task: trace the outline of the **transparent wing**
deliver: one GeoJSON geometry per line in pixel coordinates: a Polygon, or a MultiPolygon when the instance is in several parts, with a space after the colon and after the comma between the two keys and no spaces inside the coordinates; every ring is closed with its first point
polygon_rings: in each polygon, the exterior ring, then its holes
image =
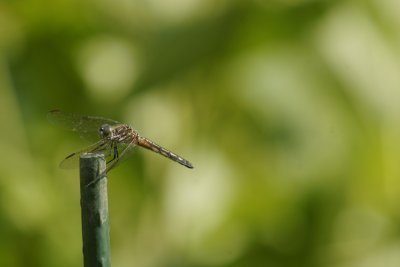
{"type": "Polygon", "coordinates": [[[132,142],[127,144],[125,143],[121,143],[117,144],[118,157],[114,157],[114,148],[111,143],[100,140],[100,141],[90,146],[75,152],[66,157],[60,164],[60,167],[64,169],[71,169],[79,167],[79,159],[81,154],[88,153],[102,153],[105,157],[107,163],[106,172],[110,171],[112,169],[117,166],[128,158],[134,151],[135,144],[132,142]]]}
{"type": "Polygon", "coordinates": [[[100,140],[100,141],[85,148],[75,152],[67,156],[60,164],[60,168],[67,169],[71,169],[79,167],[79,159],[81,154],[88,153],[102,153],[104,154],[106,158],[110,156],[112,152],[111,145],[107,143],[102,140],[100,140]]]}
{"type": "Polygon", "coordinates": [[[47,117],[50,122],[64,129],[76,132],[82,137],[89,140],[98,140],[99,136],[98,135],[98,131],[102,124],[106,124],[113,125],[120,124],[120,122],[113,120],[100,117],[88,116],[84,116],[72,113],[65,112],[58,110],[53,110],[47,113],[47,117]]]}

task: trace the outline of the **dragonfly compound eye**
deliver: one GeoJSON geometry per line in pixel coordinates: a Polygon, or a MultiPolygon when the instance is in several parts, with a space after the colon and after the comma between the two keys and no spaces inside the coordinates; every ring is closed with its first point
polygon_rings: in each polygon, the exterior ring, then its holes
{"type": "Polygon", "coordinates": [[[106,138],[110,136],[111,134],[111,129],[110,125],[106,124],[105,124],[101,126],[99,130],[99,134],[101,138],[106,138]]]}

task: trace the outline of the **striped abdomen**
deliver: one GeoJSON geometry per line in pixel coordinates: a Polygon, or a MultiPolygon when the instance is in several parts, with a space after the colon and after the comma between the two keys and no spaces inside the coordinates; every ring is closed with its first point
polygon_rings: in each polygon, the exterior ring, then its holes
{"type": "Polygon", "coordinates": [[[193,168],[193,165],[187,160],[177,155],[166,149],[146,138],[142,137],[138,137],[138,145],[145,148],[162,155],[185,166],[189,168],[193,168]]]}

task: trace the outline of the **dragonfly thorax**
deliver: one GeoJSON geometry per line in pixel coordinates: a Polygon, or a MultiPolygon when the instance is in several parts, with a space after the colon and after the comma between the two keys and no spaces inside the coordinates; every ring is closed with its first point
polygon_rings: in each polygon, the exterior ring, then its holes
{"type": "Polygon", "coordinates": [[[105,138],[109,139],[111,137],[112,133],[112,129],[110,125],[108,124],[104,124],[100,127],[99,132],[99,134],[102,139],[106,139],[105,138]]]}

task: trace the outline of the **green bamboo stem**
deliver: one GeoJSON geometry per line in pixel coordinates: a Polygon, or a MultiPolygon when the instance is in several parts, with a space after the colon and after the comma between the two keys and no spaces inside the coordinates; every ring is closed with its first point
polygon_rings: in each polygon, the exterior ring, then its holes
{"type": "Polygon", "coordinates": [[[80,159],[80,181],[81,203],[82,227],[83,247],[84,267],[111,267],[110,254],[109,223],[108,207],[107,178],[104,174],[106,167],[104,156],[99,154],[83,154],[80,159]]]}

